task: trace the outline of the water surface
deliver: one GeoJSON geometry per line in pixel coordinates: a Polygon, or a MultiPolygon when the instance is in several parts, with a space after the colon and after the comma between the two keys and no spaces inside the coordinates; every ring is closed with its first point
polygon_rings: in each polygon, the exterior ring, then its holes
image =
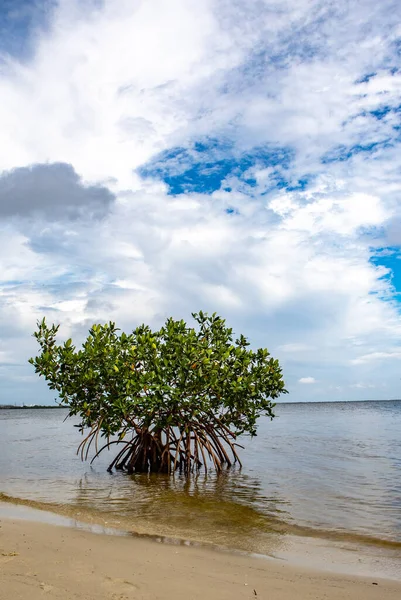
{"type": "Polygon", "coordinates": [[[277,407],[277,418],[272,421],[261,419],[257,438],[244,438],[246,450],[242,452],[243,470],[230,470],[219,477],[211,473],[186,480],[180,476],[108,474],[106,468],[114,453],[106,453],[91,466],[78,458],[74,452],[81,438],[71,419],[63,422],[66,410],[0,410],[0,492],[7,496],[26,499],[38,506],[44,503],[70,514],[96,519],[101,516],[104,523],[146,533],[186,538],[259,553],[274,554],[284,547],[286,536],[293,535],[332,539],[343,545],[351,543],[364,546],[372,557],[386,556],[393,561],[401,557],[401,401],[298,404],[282,404],[277,407]]]}

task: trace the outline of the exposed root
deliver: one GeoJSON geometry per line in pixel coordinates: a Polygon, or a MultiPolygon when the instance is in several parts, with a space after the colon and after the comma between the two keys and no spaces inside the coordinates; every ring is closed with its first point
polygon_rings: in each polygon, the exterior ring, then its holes
{"type": "Polygon", "coordinates": [[[221,423],[216,426],[194,422],[181,429],[168,426],[162,430],[129,425],[123,429],[118,439],[109,440],[98,450],[98,439],[101,421],[93,426],[91,430],[78,447],[77,454],[80,454],[82,460],[87,459],[91,444],[95,441],[96,452],[90,464],[105,450],[114,445],[123,445],[108,467],[108,471],[117,470],[125,470],[128,474],[154,472],[170,474],[178,470],[186,475],[198,471],[203,467],[206,473],[210,462],[219,473],[225,467],[230,468],[234,462],[242,466],[236,450],[235,434],[221,423]],[[127,441],[124,436],[128,433],[132,433],[131,439],[127,441]]]}

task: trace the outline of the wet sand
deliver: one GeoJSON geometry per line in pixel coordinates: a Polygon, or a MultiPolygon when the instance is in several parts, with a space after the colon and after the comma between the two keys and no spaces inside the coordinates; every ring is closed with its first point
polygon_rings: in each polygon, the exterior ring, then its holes
{"type": "Polygon", "coordinates": [[[401,582],[335,574],[293,566],[285,561],[241,556],[202,548],[162,545],[148,540],[125,536],[100,535],[86,531],[41,523],[3,518],[0,523],[0,600],[39,599],[46,597],[63,600],[118,600],[141,599],[146,600],[215,599],[310,600],[315,599],[336,600],[398,600],[401,596],[401,582]]]}

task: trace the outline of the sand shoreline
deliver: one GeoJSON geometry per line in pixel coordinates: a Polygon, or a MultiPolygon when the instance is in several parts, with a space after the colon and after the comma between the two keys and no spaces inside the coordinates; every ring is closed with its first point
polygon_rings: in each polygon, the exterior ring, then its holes
{"type": "Polygon", "coordinates": [[[154,545],[157,541],[170,547],[189,546],[205,550],[211,554],[223,553],[229,556],[239,556],[256,557],[263,560],[271,560],[324,573],[329,573],[354,577],[370,577],[395,581],[401,583],[401,554],[397,551],[396,555],[385,553],[386,549],[371,549],[369,554],[366,547],[339,544],[327,539],[302,537],[289,535],[272,538],[270,551],[266,554],[255,554],[250,551],[213,544],[195,539],[187,539],[174,536],[166,536],[159,532],[150,534],[148,530],[139,524],[135,524],[135,529],[118,520],[106,520],[103,515],[77,509],[67,505],[46,505],[25,499],[13,498],[13,502],[5,501],[3,493],[0,502],[0,519],[35,522],[92,533],[117,537],[125,536],[138,541],[144,540],[154,545]]]}
{"type": "Polygon", "coordinates": [[[130,599],[157,600],[202,599],[206,597],[211,600],[261,599],[278,600],[324,598],[329,600],[352,599],[371,600],[375,599],[392,600],[401,597],[401,583],[383,579],[341,575],[294,566],[284,561],[259,559],[255,557],[216,552],[204,548],[160,545],[148,540],[125,536],[96,535],[86,531],[42,523],[2,518],[0,524],[0,600],[28,599],[36,600],[45,596],[62,600],[87,600],[91,599],[126,600],[130,599]]]}

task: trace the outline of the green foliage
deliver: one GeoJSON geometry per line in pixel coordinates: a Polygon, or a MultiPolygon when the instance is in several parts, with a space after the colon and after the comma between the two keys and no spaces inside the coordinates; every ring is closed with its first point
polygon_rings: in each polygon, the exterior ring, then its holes
{"type": "Polygon", "coordinates": [[[130,334],[121,333],[112,322],[104,325],[93,325],[83,346],[78,350],[69,338],[62,346],[55,343],[59,326],[48,327],[44,319],[38,325],[38,331],[34,334],[41,348],[40,355],[30,360],[39,375],[45,377],[50,388],[57,391],[62,403],[69,407],[70,415],[80,415],[82,429],[90,428],[89,436],[84,440],[81,452],[87,444],[86,457],[93,439],[97,440],[99,433],[107,439],[106,445],[120,441],[125,446],[111,466],[139,471],[156,470],[168,472],[180,468],[187,472],[206,464],[207,456],[218,470],[224,464],[231,465],[225,446],[231,451],[234,461],[238,459],[235,440],[239,434],[256,435],[256,422],[261,413],[273,418],[274,400],[285,391],[280,365],[265,349],[251,350],[244,335],[234,340],[233,332],[219,316],[200,313],[192,314],[197,326],[191,328],[182,320],[169,319],[158,332],[142,324],[130,334]]]}

